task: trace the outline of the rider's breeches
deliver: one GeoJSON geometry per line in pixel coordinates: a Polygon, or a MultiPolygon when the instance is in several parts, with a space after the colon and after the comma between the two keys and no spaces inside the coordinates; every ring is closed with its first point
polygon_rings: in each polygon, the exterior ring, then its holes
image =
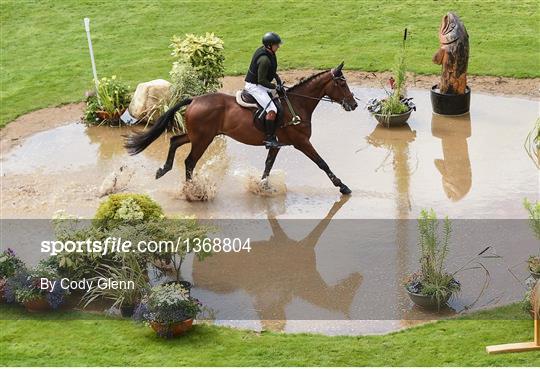
{"type": "Polygon", "coordinates": [[[273,111],[277,113],[277,109],[270,96],[269,95],[273,90],[267,88],[261,85],[246,82],[245,86],[245,90],[252,95],[263,108],[266,107],[266,112],[273,111]]]}

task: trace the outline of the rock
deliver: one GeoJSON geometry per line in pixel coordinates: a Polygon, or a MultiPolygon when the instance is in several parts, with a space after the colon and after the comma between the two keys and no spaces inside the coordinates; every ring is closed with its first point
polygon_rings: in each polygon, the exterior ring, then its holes
{"type": "Polygon", "coordinates": [[[158,79],[138,84],[131,102],[128,109],[130,115],[136,119],[141,119],[153,108],[158,105],[160,101],[169,97],[171,93],[170,89],[171,83],[162,79],[158,79]]]}
{"type": "Polygon", "coordinates": [[[126,188],[134,173],[134,169],[128,168],[125,164],[116,171],[114,171],[107,176],[102,183],[99,190],[99,197],[101,197],[121,191],[126,188]]]}

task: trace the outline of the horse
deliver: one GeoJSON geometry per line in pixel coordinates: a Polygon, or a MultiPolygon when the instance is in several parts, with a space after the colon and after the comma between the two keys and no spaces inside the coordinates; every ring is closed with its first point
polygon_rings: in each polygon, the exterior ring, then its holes
{"type": "MultiPolygon", "coordinates": [[[[254,123],[254,110],[243,107],[238,104],[235,97],[224,93],[211,93],[209,94],[183,99],[163,114],[150,129],[127,137],[124,146],[130,155],[135,155],[141,152],[162,134],[170,126],[176,112],[186,105],[184,120],[186,133],[171,137],[167,159],[163,167],[156,171],[156,180],[172,169],[176,149],[189,142],[192,144],[191,150],[185,161],[185,169],[186,181],[191,181],[194,169],[198,161],[216,136],[222,134],[244,144],[258,146],[264,146],[265,134],[254,123]]],[[[335,68],[314,74],[286,90],[286,94],[290,103],[283,110],[280,121],[284,122],[275,131],[280,143],[292,146],[303,153],[327,174],[334,186],[338,187],[342,194],[349,195],[351,191],[332,171],[310,142],[312,114],[320,101],[325,100],[339,103],[345,111],[354,111],[358,105],[349,88],[342,70],[343,62],[335,68]],[[293,121],[295,113],[299,119],[293,121]]],[[[271,148],[268,153],[262,178],[263,181],[268,177],[280,148],[271,148]]],[[[280,102],[285,102],[285,96],[280,96],[280,102]]]]}

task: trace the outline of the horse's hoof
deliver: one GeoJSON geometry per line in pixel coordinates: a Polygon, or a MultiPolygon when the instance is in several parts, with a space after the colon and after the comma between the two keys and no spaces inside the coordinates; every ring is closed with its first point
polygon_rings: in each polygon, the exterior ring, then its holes
{"type": "Polygon", "coordinates": [[[158,179],[163,176],[166,172],[163,168],[159,168],[156,173],[155,178],[156,179],[158,179]]]}
{"type": "Polygon", "coordinates": [[[340,192],[343,194],[348,195],[352,193],[352,191],[344,184],[343,183],[340,187],[340,192]]]}

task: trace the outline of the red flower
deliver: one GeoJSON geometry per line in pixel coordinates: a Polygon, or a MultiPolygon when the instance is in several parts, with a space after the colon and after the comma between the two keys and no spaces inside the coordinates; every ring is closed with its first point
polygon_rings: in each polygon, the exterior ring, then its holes
{"type": "Polygon", "coordinates": [[[393,77],[390,77],[388,81],[391,88],[392,89],[394,89],[395,85],[395,81],[393,77]]]}

